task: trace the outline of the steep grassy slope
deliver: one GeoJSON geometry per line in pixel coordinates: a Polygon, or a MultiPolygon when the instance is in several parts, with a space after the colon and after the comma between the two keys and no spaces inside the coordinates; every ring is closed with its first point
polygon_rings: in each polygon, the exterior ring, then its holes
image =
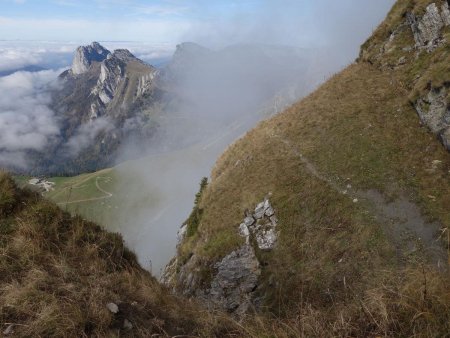
{"type": "MultiPolygon", "coordinates": [[[[110,231],[121,233],[129,246],[133,248],[143,266],[157,274],[167,263],[173,255],[176,242],[176,235],[179,225],[191,207],[191,198],[195,193],[198,181],[209,172],[216,159],[231,142],[253,125],[255,120],[274,111],[274,102],[269,102],[262,110],[239,118],[227,125],[222,125],[220,133],[202,132],[200,138],[193,144],[187,147],[181,147],[184,141],[178,144],[180,149],[152,155],[136,160],[128,161],[111,168],[71,177],[51,177],[47,179],[55,183],[54,190],[44,193],[45,197],[58,204],[62,209],[97,223],[110,231]]],[[[183,129],[189,136],[201,130],[211,130],[193,121],[179,120],[183,116],[175,114],[160,124],[183,125],[183,129]],[[196,123],[195,129],[191,124],[196,123]]],[[[34,188],[26,184],[31,177],[15,177],[19,185],[34,188]]],[[[170,139],[177,145],[178,138],[170,139]]],[[[181,135],[178,129],[177,135],[181,135]]]]}
{"type": "MultiPolygon", "coordinates": [[[[414,49],[413,35],[404,19],[408,10],[420,15],[431,1],[399,0],[388,18],[363,47],[360,60],[332,78],[315,92],[276,117],[264,122],[230,147],[219,159],[212,173],[211,181],[201,198],[202,217],[196,233],[187,237],[179,248],[176,273],[195,256],[195,262],[190,270],[197,289],[207,289],[216,273],[216,263],[245,242],[237,231],[245,210],[251,209],[268,194],[278,216],[280,235],[277,248],[269,253],[255,250],[263,269],[257,292],[263,297],[266,311],[285,317],[291,330],[282,331],[289,335],[367,335],[438,336],[450,333],[450,299],[448,265],[448,238],[450,223],[450,156],[439,141],[420,122],[412,102],[425,83],[429,87],[449,80],[449,46],[446,41],[431,52],[414,49]],[[402,25],[401,33],[389,41],[391,33],[402,25]],[[380,48],[390,41],[390,51],[380,48]],[[398,62],[403,55],[407,59],[398,62]]],[[[175,277],[175,285],[180,292],[185,292],[186,274],[175,277]]],[[[440,6],[445,2],[435,1],[440,6]]]]}
{"type": "Polygon", "coordinates": [[[93,337],[136,336],[143,337],[156,336],[195,335],[208,337],[215,336],[226,336],[231,333],[232,324],[221,323],[222,319],[204,312],[194,305],[171,295],[152,277],[137,264],[134,254],[125,248],[119,235],[106,232],[99,227],[62,211],[55,205],[26,190],[19,190],[8,175],[0,172],[0,320],[1,330],[5,336],[24,337],[93,337]],[[107,309],[108,302],[118,305],[119,312],[115,314],[107,309]]]}

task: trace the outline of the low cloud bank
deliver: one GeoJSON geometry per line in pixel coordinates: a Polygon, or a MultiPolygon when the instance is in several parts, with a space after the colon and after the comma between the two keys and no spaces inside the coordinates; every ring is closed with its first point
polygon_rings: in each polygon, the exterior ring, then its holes
{"type": "Polygon", "coordinates": [[[23,168],[27,167],[26,155],[27,151],[31,150],[40,151],[44,150],[50,140],[59,135],[59,127],[58,120],[53,112],[48,107],[50,100],[48,89],[52,87],[59,71],[44,71],[36,73],[22,72],[18,72],[0,79],[0,164],[8,166],[23,168]]]}
{"type": "MultiPolygon", "coordinates": [[[[332,73],[336,72],[356,58],[359,46],[383,18],[394,0],[345,0],[341,1],[329,0],[308,1],[298,0],[275,1],[263,0],[257,11],[245,12],[230,16],[208,12],[211,1],[197,1],[202,11],[206,8],[205,20],[190,24],[182,40],[194,41],[220,51],[220,56],[195,59],[183,65],[187,71],[178,83],[179,104],[174,106],[159,119],[163,142],[181,146],[176,150],[120,165],[114,173],[119,180],[116,194],[124,194],[125,200],[112,211],[113,227],[122,233],[127,241],[137,253],[141,262],[156,273],[168,262],[175,250],[177,230],[189,214],[201,177],[208,174],[215,160],[231,142],[251,128],[259,120],[279,110],[312,90],[332,73]],[[292,45],[297,47],[277,49],[279,45],[292,45]]],[[[50,98],[41,89],[47,73],[56,78],[55,72],[39,72],[34,75],[17,73],[0,80],[0,163],[4,161],[16,165],[26,165],[26,151],[44,149],[45,145],[58,135],[58,118],[47,107],[50,98]]],[[[29,54],[30,49],[0,50],[0,68],[17,67],[27,64],[42,64],[42,55],[56,55],[54,63],[62,62],[65,51],[41,54],[35,50],[29,54]]],[[[162,44],[156,49],[151,44],[100,42],[109,49],[128,48],[137,56],[150,63],[166,61],[175,46],[162,44]]],[[[75,153],[103,128],[108,126],[108,120],[99,120],[98,124],[80,128],[75,137],[66,144],[75,153]]],[[[123,150],[124,157],[131,152],[140,153],[144,145],[130,142],[123,150]]],[[[69,56],[77,46],[91,41],[71,45],[69,56]]]]}
{"type": "MultiPolygon", "coordinates": [[[[138,255],[142,264],[157,275],[175,252],[177,231],[188,216],[202,176],[208,175],[214,162],[231,142],[256,125],[258,121],[280,110],[313,90],[327,78],[355,60],[361,43],[369,36],[386,14],[394,0],[367,1],[353,0],[323,0],[313,1],[289,0],[278,2],[262,0],[258,10],[231,16],[215,17],[218,13],[210,13],[214,20],[199,22],[186,32],[184,40],[197,42],[214,50],[212,52],[191,44],[184,45],[180,52],[184,56],[194,55],[192,59],[181,58],[180,62],[175,62],[174,67],[182,71],[177,90],[183,98],[176,109],[168,114],[162,126],[166,132],[165,143],[171,143],[175,140],[192,138],[193,143],[181,150],[161,155],[156,155],[118,167],[116,173],[121,191],[130,196],[117,210],[113,210],[115,225],[138,255]]],[[[140,144],[129,144],[124,153],[140,149],[140,144]]],[[[201,5],[210,8],[210,2],[201,1],[201,5]]]]}
{"type": "MultiPolygon", "coordinates": [[[[14,72],[23,70],[27,71],[31,69],[35,71],[47,69],[54,69],[69,68],[76,48],[81,45],[91,44],[91,41],[64,42],[66,43],[46,41],[0,41],[0,77],[10,75],[14,72]]],[[[171,44],[153,44],[142,42],[121,42],[107,41],[101,43],[106,47],[111,50],[122,48],[128,49],[139,58],[148,63],[157,66],[166,62],[170,59],[175,46],[171,44]]]]}

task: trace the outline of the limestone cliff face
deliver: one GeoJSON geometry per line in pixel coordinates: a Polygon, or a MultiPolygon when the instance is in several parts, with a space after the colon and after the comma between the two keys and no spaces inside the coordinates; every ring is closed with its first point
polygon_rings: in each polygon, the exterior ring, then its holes
{"type": "Polygon", "coordinates": [[[74,173],[100,169],[113,163],[118,146],[127,136],[136,134],[149,139],[155,126],[149,125],[147,114],[152,111],[155,104],[159,104],[161,100],[161,95],[156,83],[157,69],[136,58],[129,50],[119,49],[111,52],[95,41],[91,45],[78,47],[74,56],[72,67],[60,75],[61,86],[52,93],[52,108],[56,113],[62,124],[62,131],[59,143],[55,142],[54,149],[48,149],[50,159],[45,158],[46,171],[68,172],[74,173]],[[60,145],[71,141],[84,144],[83,148],[73,147],[69,149],[60,145]],[[90,138],[80,142],[76,141],[81,137],[90,138]],[[65,157],[64,162],[57,159],[65,157]],[[76,163],[72,163],[72,158],[76,163]]]}
{"type": "Polygon", "coordinates": [[[111,115],[117,116],[119,107],[128,107],[153,88],[154,79],[157,72],[155,68],[144,63],[127,50],[123,49],[116,50],[112,53],[94,41],[91,45],[78,47],[75,54],[71,71],[61,74],[65,87],[74,87],[75,92],[65,93],[59,97],[69,109],[74,108],[83,122],[90,121],[99,117],[111,115]],[[84,107],[79,106],[80,101],[84,107]],[[90,107],[85,110],[85,106],[90,107]]]}
{"type": "MultiPolygon", "coordinates": [[[[258,308],[277,281],[274,275],[265,275],[265,257],[278,257],[277,252],[284,244],[277,246],[279,239],[278,214],[284,227],[286,219],[282,218],[286,210],[274,210],[268,197],[250,212],[246,212],[240,224],[227,224],[228,220],[222,216],[225,209],[234,207],[229,196],[250,195],[259,188],[247,182],[259,175],[266,177],[277,176],[275,187],[281,188],[282,173],[268,171],[264,164],[277,155],[278,148],[267,155],[265,163],[259,156],[248,168],[245,175],[238,171],[244,150],[253,155],[260,152],[263,144],[276,136],[277,127],[273,121],[269,121],[255,130],[268,129],[258,144],[255,140],[256,131],[235,146],[223,155],[221,166],[213,176],[208,198],[210,202],[204,205],[205,214],[217,229],[210,224],[203,225],[200,221],[198,238],[189,238],[185,227],[181,228],[178,255],[169,263],[161,280],[178,293],[203,300],[208,306],[241,315],[252,309],[258,308]],[[226,242],[230,236],[229,228],[244,238],[240,244],[226,242]],[[215,230],[220,231],[220,238],[223,242],[209,244],[215,230]],[[231,192],[227,198],[223,197],[228,188],[231,192]],[[225,175],[229,180],[225,185],[225,175]],[[266,168],[259,171],[258,166],[266,168]]],[[[399,1],[386,21],[362,47],[357,67],[367,67],[379,73],[388,74],[395,81],[402,84],[401,98],[408,107],[415,106],[421,121],[434,133],[439,136],[443,144],[450,150],[450,120],[449,89],[450,77],[448,45],[450,14],[448,1],[430,2],[424,6],[424,1],[419,5],[410,1],[399,1]]],[[[330,184],[331,180],[320,174],[310,162],[304,159],[302,153],[292,148],[290,142],[282,140],[301,160],[303,164],[313,176],[330,184]]],[[[398,105],[393,108],[381,100],[375,104],[394,110],[393,116],[402,110],[398,105]]],[[[291,272],[302,268],[289,265],[286,279],[291,277],[291,272]]],[[[380,91],[372,95],[386,94],[385,88],[375,88],[380,91]]],[[[283,114],[295,117],[293,108],[283,114]]],[[[345,110],[353,104],[354,97],[347,99],[349,103],[345,110]]],[[[284,128],[290,128],[292,121],[285,122],[284,128]]],[[[292,135],[302,134],[298,130],[291,131],[292,135]]],[[[352,202],[357,206],[359,198],[353,198],[352,202]]],[[[302,138],[308,139],[307,132],[303,131],[302,138]]],[[[345,264],[340,257],[335,264],[345,264]]],[[[273,119],[282,124],[283,117],[273,119]]],[[[340,135],[335,138],[337,143],[344,136],[340,135]]],[[[313,107],[320,106],[322,102],[316,101],[313,107]]],[[[322,99],[329,100],[329,92],[322,99]]],[[[370,133],[365,129],[360,134],[370,133]]],[[[293,182],[284,182],[288,187],[293,182]]],[[[346,195],[348,191],[343,189],[342,194],[346,195]]],[[[308,246],[308,242],[297,244],[308,246]]],[[[345,278],[342,284],[347,287],[345,278]]],[[[373,126],[364,121],[364,125],[373,126]]],[[[329,104],[325,110],[331,109],[329,104]]],[[[279,132],[284,133],[280,126],[279,132]]],[[[303,121],[309,121],[309,116],[303,121]]]]}
{"type": "Polygon", "coordinates": [[[94,42],[90,45],[77,47],[71,69],[72,74],[77,75],[82,74],[88,71],[90,67],[93,62],[100,62],[106,59],[110,53],[109,51],[102,46],[98,42],[94,42]]]}
{"type": "MultiPolygon", "coordinates": [[[[244,244],[207,268],[213,271],[211,282],[206,285],[202,283],[202,269],[198,268],[202,266],[201,259],[194,254],[185,262],[180,262],[176,256],[168,265],[161,278],[162,282],[172,288],[177,293],[198,299],[213,309],[221,309],[240,317],[260,307],[262,299],[259,295],[261,268],[261,263],[258,257],[258,253],[263,252],[270,253],[276,246],[278,235],[278,220],[267,196],[263,201],[256,206],[253,212],[246,211],[242,223],[236,227],[236,231],[244,240],[244,244]]],[[[179,247],[186,239],[186,224],[179,231],[179,247]]]]}
{"type": "Polygon", "coordinates": [[[436,3],[432,3],[426,7],[426,13],[420,18],[411,12],[407,13],[407,20],[414,35],[415,44],[416,48],[425,48],[429,51],[432,51],[445,41],[442,36],[442,29],[450,24],[450,11],[448,2],[445,2],[440,6],[440,10],[436,3]]]}
{"type": "Polygon", "coordinates": [[[152,88],[157,70],[151,66],[145,64],[134,56],[127,50],[116,50],[100,63],[100,73],[96,85],[92,90],[90,96],[93,101],[90,111],[90,119],[94,119],[109,112],[115,113],[113,110],[120,106],[129,106],[141,97],[152,88]],[[117,93],[119,88],[121,89],[120,94],[117,93]]]}
{"type": "Polygon", "coordinates": [[[448,101],[449,95],[449,85],[445,85],[439,88],[430,89],[428,94],[416,100],[414,105],[421,120],[434,134],[436,134],[445,147],[450,151],[450,105],[448,101]]]}
{"type": "Polygon", "coordinates": [[[449,1],[432,1],[421,10],[414,7],[408,7],[408,2],[399,2],[396,9],[402,14],[401,19],[397,20],[389,29],[381,27],[376,35],[362,47],[360,59],[378,65],[381,69],[391,71],[403,77],[403,81],[410,90],[410,97],[411,103],[415,108],[421,121],[431,132],[435,134],[446,148],[450,151],[450,100],[449,96],[450,70],[448,66],[450,59],[448,52],[450,33],[450,8],[449,1]],[[400,11],[404,5],[404,13],[400,11]]]}
{"type": "MultiPolygon", "coordinates": [[[[450,151],[450,103],[449,101],[450,75],[447,70],[443,70],[441,75],[447,77],[439,85],[428,89],[426,93],[422,94],[418,98],[414,100],[414,105],[421,120],[434,134],[436,134],[446,148],[450,151]]],[[[408,14],[407,19],[413,33],[417,49],[425,49],[429,53],[433,53],[433,51],[440,47],[446,47],[449,43],[443,33],[450,24],[450,15],[449,4],[446,0],[439,8],[435,2],[426,7],[426,11],[422,18],[418,18],[412,13],[408,14]]]]}

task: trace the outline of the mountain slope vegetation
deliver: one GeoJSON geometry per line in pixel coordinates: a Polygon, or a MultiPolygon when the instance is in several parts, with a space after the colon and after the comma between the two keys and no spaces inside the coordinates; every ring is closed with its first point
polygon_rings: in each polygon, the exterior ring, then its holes
{"type": "Polygon", "coordinates": [[[120,235],[105,232],[99,226],[70,215],[31,191],[18,189],[12,179],[6,173],[0,173],[0,316],[1,330],[5,336],[24,337],[60,337],[81,336],[85,337],[142,336],[173,336],[177,335],[226,336],[235,329],[231,323],[208,314],[193,304],[171,295],[146,271],[139,266],[133,253],[125,247],[120,235]],[[114,305],[118,306],[118,313],[113,313],[114,305]]]}
{"type": "Polygon", "coordinates": [[[333,336],[376,337],[380,336],[425,337],[447,336],[450,331],[449,249],[450,243],[450,159],[447,140],[448,85],[450,81],[448,36],[450,24],[449,2],[440,0],[399,0],[374,34],[362,47],[358,61],[331,78],[316,91],[278,115],[263,122],[229,147],[216,163],[209,182],[202,180],[194,211],[180,235],[177,255],[167,267],[162,279],[179,295],[173,295],[138,265],[133,254],[125,248],[120,236],[105,232],[95,225],[68,214],[31,192],[17,189],[8,174],[0,174],[0,323],[19,336],[152,336],[322,337],[333,336]],[[225,309],[240,318],[238,322],[220,311],[225,309]],[[184,297],[197,298],[206,305],[202,307],[184,297]],[[111,313],[111,302],[118,306],[118,314],[111,313]],[[273,228],[267,230],[267,217],[273,228]]]}
{"type": "Polygon", "coordinates": [[[450,301],[448,265],[448,235],[450,223],[450,160],[441,132],[435,133],[417,109],[417,100],[431,91],[448,91],[449,72],[448,17],[448,2],[399,0],[386,20],[363,46],[359,60],[334,76],[316,91],[274,118],[263,122],[234,144],[219,158],[198,207],[202,209],[202,217],[195,234],[186,237],[179,246],[177,257],[167,268],[168,283],[181,293],[200,298],[209,293],[220,276],[220,264],[237,255],[246,244],[239,231],[242,218],[268,195],[277,215],[279,234],[277,246],[272,252],[261,250],[251,242],[261,269],[256,289],[248,293],[256,309],[285,318],[297,334],[309,336],[369,336],[373,335],[438,336],[450,332],[450,301]],[[429,28],[431,38],[425,41],[418,38],[429,28]]]}

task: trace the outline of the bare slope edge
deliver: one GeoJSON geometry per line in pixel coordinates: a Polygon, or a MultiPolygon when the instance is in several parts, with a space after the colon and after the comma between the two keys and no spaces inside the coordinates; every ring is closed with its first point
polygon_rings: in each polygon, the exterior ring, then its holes
{"type": "Polygon", "coordinates": [[[211,181],[201,192],[191,216],[181,230],[177,255],[167,267],[162,280],[177,292],[204,301],[211,309],[220,308],[241,316],[254,310],[283,318],[293,332],[308,336],[371,336],[375,335],[434,336],[450,333],[450,302],[448,264],[448,237],[450,222],[450,159],[445,128],[450,78],[448,2],[399,0],[374,34],[362,47],[359,59],[304,99],[270,120],[263,122],[232,145],[218,160],[212,172],[211,181]],[[429,121],[436,120],[441,124],[437,131],[429,121]],[[439,95],[439,103],[429,100],[439,95]]]}
{"type": "Polygon", "coordinates": [[[23,337],[111,337],[119,336],[144,337],[155,336],[159,337],[188,336],[221,337],[235,331],[230,323],[205,312],[198,306],[172,295],[147,272],[139,266],[133,253],[126,248],[120,235],[106,232],[96,225],[65,213],[55,205],[32,192],[18,189],[8,174],[0,172],[0,321],[2,336],[23,337]]]}

